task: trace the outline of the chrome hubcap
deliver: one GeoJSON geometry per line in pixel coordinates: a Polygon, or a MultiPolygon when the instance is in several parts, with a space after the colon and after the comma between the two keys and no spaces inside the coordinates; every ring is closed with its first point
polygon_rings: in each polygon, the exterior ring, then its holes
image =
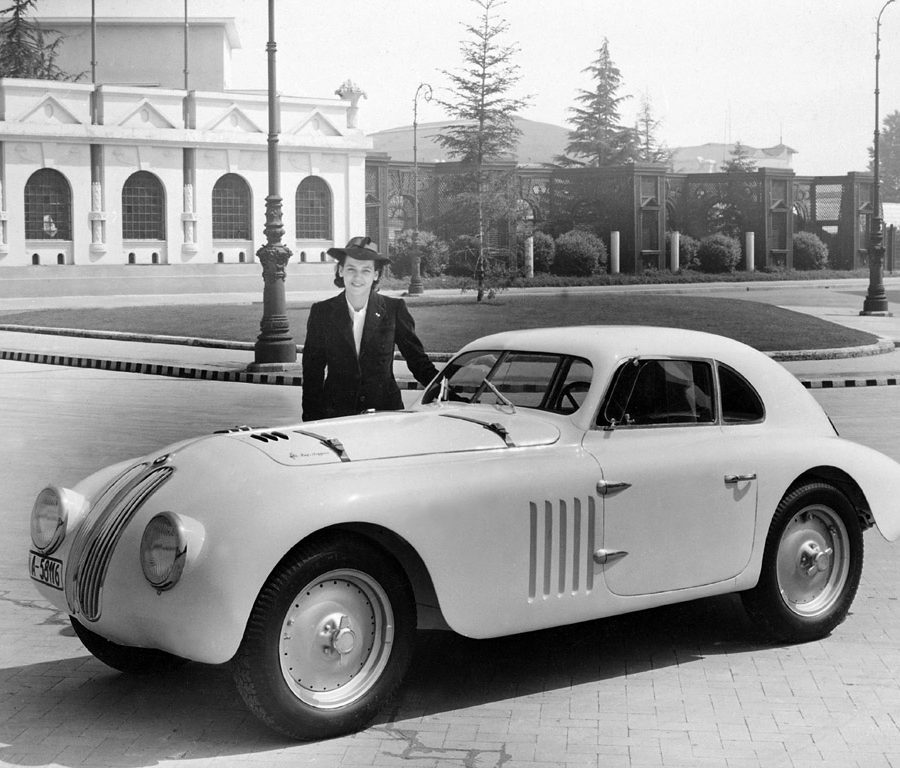
{"type": "Polygon", "coordinates": [[[777,578],[782,597],[792,612],[805,617],[814,617],[830,610],[839,597],[849,574],[849,537],[841,518],[828,506],[812,505],[798,512],[789,522],[782,535],[777,555],[777,578]]]}
{"type": "Polygon", "coordinates": [[[360,571],[341,569],[324,574],[308,584],[293,599],[284,617],[279,644],[279,655],[283,678],[294,694],[307,704],[325,709],[343,706],[359,698],[377,681],[387,665],[394,633],[393,616],[388,596],[375,580],[360,571]]]}

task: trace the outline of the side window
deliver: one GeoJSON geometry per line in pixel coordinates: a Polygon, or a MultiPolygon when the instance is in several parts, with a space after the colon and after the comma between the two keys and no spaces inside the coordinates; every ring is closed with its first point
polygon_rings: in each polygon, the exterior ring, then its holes
{"type": "Polygon", "coordinates": [[[765,412],[761,399],[755,390],[746,379],[728,366],[719,363],[718,370],[722,407],[723,421],[727,424],[736,424],[758,422],[764,420],[765,412]]]}
{"type": "Polygon", "coordinates": [[[589,389],[593,375],[593,367],[588,361],[580,359],[573,359],[570,364],[561,383],[555,398],[555,405],[549,409],[559,413],[568,414],[573,413],[580,408],[589,389]]]}
{"type": "Polygon", "coordinates": [[[715,411],[713,405],[713,378],[711,365],[701,361],[677,360],[644,360],[636,359],[625,364],[617,374],[597,421],[602,426],[643,426],[714,423],[715,411]]]}

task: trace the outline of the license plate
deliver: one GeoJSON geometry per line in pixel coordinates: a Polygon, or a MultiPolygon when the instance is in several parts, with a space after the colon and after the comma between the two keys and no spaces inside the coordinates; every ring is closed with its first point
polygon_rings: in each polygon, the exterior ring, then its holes
{"type": "Polygon", "coordinates": [[[63,586],[62,574],[63,568],[62,561],[57,559],[40,555],[34,552],[29,552],[29,569],[31,578],[54,588],[62,590],[63,586]]]}

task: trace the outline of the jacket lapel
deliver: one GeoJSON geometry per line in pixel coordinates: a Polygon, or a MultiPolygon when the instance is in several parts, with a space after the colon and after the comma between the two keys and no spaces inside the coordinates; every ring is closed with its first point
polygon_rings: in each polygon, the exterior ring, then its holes
{"type": "Polygon", "coordinates": [[[377,293],[373,290],[370,296],[367,308],[363,332],[361,347],[361,354],[367,349],[376,330],[382,321],[385,311],[384,299],[377,293]]]}
{"type": "Polygon", "coordinates": [[[344,292],[342,292],[332,300],[331,308],[333,327],[334,327],[340,340],[346,345],[354,356],[356,355],[355,344],[353,337],[352,324],[346,299],[344,292]]]}

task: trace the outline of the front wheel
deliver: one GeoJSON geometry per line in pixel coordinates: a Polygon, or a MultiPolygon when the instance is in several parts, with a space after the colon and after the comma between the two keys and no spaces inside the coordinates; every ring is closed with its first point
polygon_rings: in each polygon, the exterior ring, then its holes
{"type": "Polygon", "coordinates": [[[775,640],[799,642],[819,639],[826,636],[845,619],[857,591],[862,571],[864,549],[862,531],[852,505],[840,491],[825,483],[810,483],[790,491],[779,504],[769,528],[759,582],[756,587],[742,594],[744,606],[763,634],[775,640]]]}
{"type": "Polygon", "coordinates": [[[398,563],[365,541],[334,537],[301,547],[277,568],[260,593],[250,617],[244,639],[235,658],[234,675],[238,689],[251,710],[270,727],[290,737],[304,740],[331,737],[358,730],[374,718],[402,681],[409,664],[416,622],[413,593],[398,563]]]}

